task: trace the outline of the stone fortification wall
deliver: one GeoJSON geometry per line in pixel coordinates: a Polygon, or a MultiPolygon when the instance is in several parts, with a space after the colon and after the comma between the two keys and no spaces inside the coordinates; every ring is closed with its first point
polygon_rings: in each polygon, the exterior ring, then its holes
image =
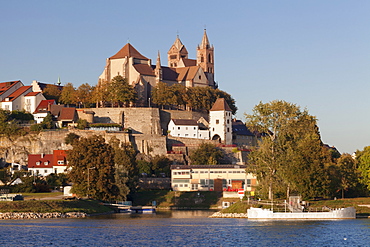
{"type": "Polygon", "coordinates": [[[160,116],[158,108],[133,108],[85,108],[84,110],[89,112],[92,111],[94,112],[94,123],[117,123],[123,125],[124,128],[131,128],[134,134],[163,134],[160,123],[160,116]]]}
{"type": "Polygon", "coordinates": [[[208,113],[196,112],[191,111],[173,110],[160,110],[161,126],[164,132],[162,133],[167,133],[167,127],[171,119],[191,119],[198,120],[202,117],[208,121],[208,113]]]}
{"type": "Polygon", "coordinates": [[[5,162],[10,163],[14,162],[22,165],[26,165],[28,160],[28,154],[52,154],[54,150],[69,150],[73,147],[64,143],[64,140],[67,135],[72,132],[82,137],[86,138],[92,135],[100,135],[104,137],[107,142],[114,136],[122,142],[131,142],[134,147],[137,150],[144,153],[154,155],[166,155],[166,137],[161,135],[133,135],[123,132],[111,132],[101,131],[79,130],[73,129],[71,130],[61,130],[40,132],[39,134],[29,134],[25,136],[11,139],[4,137],[0,137],[0,158],[5,162]]]}

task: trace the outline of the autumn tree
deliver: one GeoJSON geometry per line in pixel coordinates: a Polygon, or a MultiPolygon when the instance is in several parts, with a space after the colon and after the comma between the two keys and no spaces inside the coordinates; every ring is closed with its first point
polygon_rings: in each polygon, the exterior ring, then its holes
{"type": "Polygon", "coordinates": [[[49,100],[53,99],[57,102],[59,102],[59,99],[61,95],[61,87],[60,87],[56,85],[48,84],[42,92],[46,99],[49,100]]]}
{"type": "Polygon", "coordinates": [[[84,105],[84,107],[88,107],[92,102],[93,104],[92,95],[93,90],[94,92],[94,87],[90,86],[88,83],[84,83],[78,87],[75,93],[76,97],[76,102],[80,105],[84,105]]]}
{"type": "Polygon", "coordinates": [[[72,169],[69,173],[69,178],[73,184],[72,191],[80,196],[90,196],[93,198],[101,200],[109,200],[116,199],[119,194],[119,190],[115,183],[115,171],[114,150],[109,144],[105,143],[105,139],[101,136],[94,135],[87,138],[82,137],[77,141],[72,142],[73,149],[67,152],[68,167],[72,169]]]}
{"type": "Polygon", "coordinates": [[[304,197],[324,196],[328,189],[328,177],[326,167],[330,164],[331,160],[329,152],[323,148],[319,132],[316,124],[316,120],[313,116],[309,115],[307,110],[301,111],[300,107],[294,104],[283,101],[274,100],[268,103],[260,103],[254,107],[253,114],[246,114],[247,126],[252,130],[263,134],[259,143],[259,147],[250,153],[248,165],[246,171],[256,175],[262,189],[266,187],[269,200],[273,199],[273,190],[278,191],[286,191],[286,197],[293,191],[298,192],[304,197]]]}
{"type": "Polygon", "coordinates": [[[76,104],[77,103],[76,96],[76,90],[73,85],[72,83],[67,83],[63,88],[61,92],[61,94],[59,100],[62,103],[68,105],[72,104],[76,104]]]}
{"type": "Polygon", "coordinates": [[[94,89],[92,93],[92,101],[96,102],[96,106],[98,109],[99,105],[100,107],[104,107],[105,101],[106,103],[109,99],[109,82],[107,81],[99,81],[97,85],[94,89]]]}
{"type": "Polygon", "coordinates": [[[192,166],[193,165],[214,165],[219,164],[221,160],[224,156],[224,152],[213,144],[209,143],[202,143],[198,148],[191,153],[189,158],[190,158],[192,166]]]}

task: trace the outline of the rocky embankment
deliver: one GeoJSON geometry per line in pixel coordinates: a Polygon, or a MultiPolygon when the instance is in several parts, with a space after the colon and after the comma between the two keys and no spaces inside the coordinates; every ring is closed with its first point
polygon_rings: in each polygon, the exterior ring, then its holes
{"type": "Polygon", "coordinates": [[[225,213],[217,212],[208,217],[211,218],[248,218],[247,215],[247,213],[225,213]]]}
{"type": "Polygon", "coordinates": [[[50,213],[43,213],[23,212],[8,212],[4,213],[0,213],[0,220],[12,219],[31,219],[50,218],[83,218],[87,216],[87,214],[82,212],[78,212],[60,213],[56,212],[50,213]]]}

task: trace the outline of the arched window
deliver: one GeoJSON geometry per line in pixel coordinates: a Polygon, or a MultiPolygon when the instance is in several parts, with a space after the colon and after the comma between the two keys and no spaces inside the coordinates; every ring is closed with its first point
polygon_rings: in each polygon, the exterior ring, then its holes
{"type": "Polygon", "coordinates": [[[208,54],[208,62],[211,63],[212,63],[212,59],[211,54],[208,54]]]}

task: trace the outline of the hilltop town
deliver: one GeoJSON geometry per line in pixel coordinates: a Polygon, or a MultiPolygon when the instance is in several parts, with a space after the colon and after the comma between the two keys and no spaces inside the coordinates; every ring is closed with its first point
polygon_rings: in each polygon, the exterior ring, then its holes
{"type": "MultiPolygon", "coordinates": [[[[214,58],[214,48],[210,43],[205,29],[204,34],[196,50],[196,59],[189,59],[187,50],[178,36],[168,51],[168,66],[162,66],[159,52],[155,65],[129,43],[111,57],[107,58],[105,67],[95,87],[84,84],[77,89],[70,83],[63,85],[59,78],[57,83],[45,83],[34,80],[29,87],[20,81],[9,81],[0,83],[0,93],[1,109],[11,112],[18,112],[28,117],[21,119],[12,119],[25,131],[20,134],[2,134],[0,148],[1,165],[12,174],[23,171],[40,178],[53,174],[67,173],[67,150],[74,148],[64,140],[71,134],[87,138],[93,135],[102,136],[108,144],[112,139],[117,139],[123,144],[130,144],[138,155],[149,161],[154,156],[165,156],[172,166],[181,167],[187,171],[192,167],[192,160],[188,157],[203,144],[208,143],[223,151],[222,160],[208,164],[218,164],[216,176],[222,185],[213,185],[213,179],[201,178],[192,182],[184,182],[183,176],[176,177],[177,171],[172,174],[172,186],[167,179],[167,188],[186,191],[197,190],[214,190],[237,189],[242,188],[246,181],[245,166],[248,152],[257,145],[258,136],[247,128],[243,122],[233,117],[237,109],[232,96],[218,89],[215,81],[214,58]],[[171,102],[165,99],[175,95],[177,100],[171,102]],[[119,97],[133,91],[131,98],[119,97]],[[230,174],[223,178],[222,174],[230,170],[230,174]],[[231,175],[234,169],[238,170],[238,174],[231,175]],[[227,178],[227,182],[221,182],[227,178]]],[[[252,184],[256,183],[254,176],[248,175],[248,190],[252,192],[252,184]]],[[[2,183],[14,183],[13,179],[2,183]]],[[[162,174],[166,177],[171,174],[162,174]]]]}
{"type": "Polygon", "coordinates": [[[72,191],[76,196],[92,197],[102,200],[125,200],[129,194],[142,189],[161,189],[185,192],[192,191],[221,191],[224,198],[263,197],[272,200],[274,196],[288,198],[292,192],[306,198],[345,196],[367,195],[366,182],[361,177],[368,164],[361,159],[368,151],[358,152],[356,157],[346,154],[340,154],[336,148],[324,144],[321,140],[316,118],[295,104],[279,100],[257,104],[250,115],[246,115],[247,124],[234,117],[237,110],[236,103],[232,96],[219,88],[215,80],[214,51],[205,29],[200,43],[196,49],[196,59],[190,59],[186,48],[178,35],[167,53],[168,66],[163,66],[159,51],[154,64],[131,44],[127,43],[114,55],[106,59],[106,63],[95,87],[85,83],[76,88],[70,83],[46,83],[35,80],[28,87],[21,80],[0,82],[0,167],[0,182],[6,189],[15,192],[27,190],[34,192],[47,191],[73,184],[72,191]]]}

